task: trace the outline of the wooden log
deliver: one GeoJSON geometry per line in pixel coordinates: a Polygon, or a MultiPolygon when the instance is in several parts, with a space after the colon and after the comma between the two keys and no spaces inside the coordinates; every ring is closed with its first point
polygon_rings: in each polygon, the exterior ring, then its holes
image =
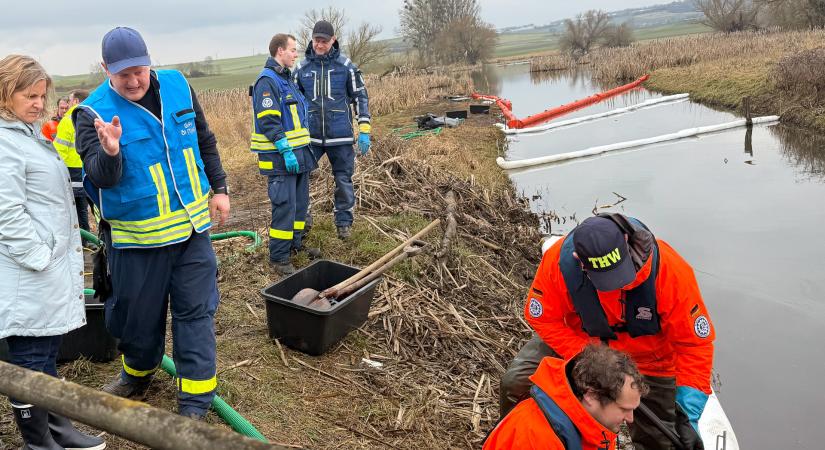
{"type": "Polygon", "coordinates": [[[113,396],[106,393],[0,361],[0,394],[11,397],[21,402],[35,405],[77,421],[158,450],[168,450],[183,449],[196,450],[251,449],[284,450],[288,448],[255,440],[230,431],[168,412],[143,403],[113,396]]]}

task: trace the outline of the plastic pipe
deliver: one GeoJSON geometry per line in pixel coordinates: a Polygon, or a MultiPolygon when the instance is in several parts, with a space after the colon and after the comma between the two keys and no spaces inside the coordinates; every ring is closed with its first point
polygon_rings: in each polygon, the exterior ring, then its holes
{"type": "Polygon", "coordinates": [[[678,94],[649,100],[633,105],[597,114],[537,126],[518,129],[507,128],[500,123],[495,125],[503,129],[504,134],[520,134],[541,132],[557,128],[597,120],[603,118],[626,113],[671,102],[677,102],[688,98],[690,94],[678,94]]]}
{"type": "MultiPolygon", "coordinates": [[[[560,154],[514,161],[507,161],[499,156],[496,161],[500,168],[507,170],[527,167],[544,164],[561,162],[579,158],[593,156],[613,151],[627,149],[669,141],[741,127],[746,125],[746,118],[718,125],[685,129],[678,132],[654,137],[594,147],[583,150],[560,154]]],[[[779,121],[779,116],[753,117],[752,124],[764,124],[779,121]]]]}
{"type": "Polygon", "coordinates": [[[255,251],[258,247],[262,245],[263,241],[259,235],[255,232],[251,231],[230,231],[211,235],[210,238],[212,241],[216,241],[228,239],[238,237],[246,237],[251,238],[253,242],[244,249],[250,252],[255,251]]]}
{"type": "MultiPolygon", "coordinates": [[[[235,431],[245,436],[264,442],[269,442],[255,427],[236,411],[232,408],[222,399],[216,395],[212,401],[212,407],[218,415],[235,431]]],[[[176,370],[173,360],[164,354],[161,365],[162,369],[172,377],[176,377],[176,370]]]]}

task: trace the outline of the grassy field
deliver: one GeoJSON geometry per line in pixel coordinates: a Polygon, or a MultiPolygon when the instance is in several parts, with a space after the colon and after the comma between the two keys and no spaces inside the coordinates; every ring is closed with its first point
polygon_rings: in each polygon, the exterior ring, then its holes
{"type": "MultiPolygon", "coordinates": [[[[198,90],[214,90],[246,87],[253,81],[262,68],[266,55],[258,55],[214,60],[219,74],[211,76],[190,78],[191,85],[198,90]]],[[[557,51],[558,35],[551,33],[507,33],[501,35],[493,55],[496,59],[538,55],[557,51]]],[[[691,34],[704,33],[710,31],[706,26],[695,23],[681,23],[660,27],[642,28],[635,31],[637,39],[646,40],[691,34]]],[[[89,82],[89,75],[76,75],[72,76],[55,76],[56,91],[61,94],[75,88],[89,88],[94,86],[89,82]]],[[[393,57],[399,57],[401,50],[398,38],[389,41],[395,50],[393,57]]],[[[380,73],[386,64],[377,63],[372,69],[380,73]]],[[[175,67],[177,65],[161,66],[161,68],[175,67]]]]}

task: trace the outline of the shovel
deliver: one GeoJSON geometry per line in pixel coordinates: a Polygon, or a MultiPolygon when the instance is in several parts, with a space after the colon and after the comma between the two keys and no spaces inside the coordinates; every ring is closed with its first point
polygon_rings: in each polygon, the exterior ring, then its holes
{"type": "Polygon", "coordinates": [[[437,218],[422,230],[403,243],[351,277],[321,292],[310,288],[301,289],[291,300],[300,305],[320,310],[332,308],[330,301],[353,292],[362,287],[382,274],[395,265],[407,258],[418,254],[425,245],[420,239],[441,223],[437,218]]]}

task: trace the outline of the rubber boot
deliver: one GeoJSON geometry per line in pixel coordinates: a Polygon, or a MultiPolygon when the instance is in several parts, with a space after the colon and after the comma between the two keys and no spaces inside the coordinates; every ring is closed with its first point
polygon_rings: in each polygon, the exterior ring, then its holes
{"type": "Polygon", "coordinates": [[[270,266],[277,271],[280,275],[284,276],[293,274],[296,270],[295,268],[289,260],[284,261],[270,261],[270,266]]]}
{"type": "Polygon", "coordinates": [[[70,420],[62,416],[49,412],[48,416],[49,428],[54,439],[57,443],[68,450],[102,450],[106,448],[106,444],[103,438],[83,434],[74,427],[70,420]]]}
{"type": "Polygon", "coordinates": [[[21,405],[12,403],[12,408],[15,420],[20,431],[24,442],[23,450],[66,450],[54,440],[49,428],[48,417],[49,412],[45,409],[31,405],[21,405]]]}
{"type": "Polygon", "coordinates": [[[337,234],[339,239],[344,240],[348,240],[351,236],[351,226],[345,226],[338,226],[337,229],[337,234]]]}

